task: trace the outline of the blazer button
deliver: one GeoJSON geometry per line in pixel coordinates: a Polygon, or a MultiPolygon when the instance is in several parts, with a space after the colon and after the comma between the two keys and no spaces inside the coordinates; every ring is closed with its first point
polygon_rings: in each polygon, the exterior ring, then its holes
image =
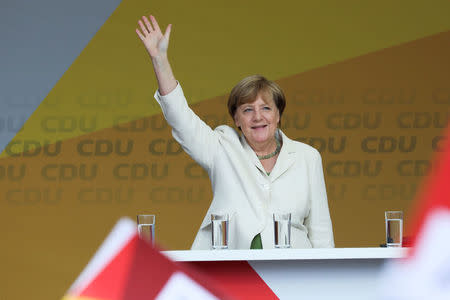
{"type": "Polygon", "coordinates": [[[263,188],[267,190],[270,190],[270,184],[263,184],[263,188]]]}

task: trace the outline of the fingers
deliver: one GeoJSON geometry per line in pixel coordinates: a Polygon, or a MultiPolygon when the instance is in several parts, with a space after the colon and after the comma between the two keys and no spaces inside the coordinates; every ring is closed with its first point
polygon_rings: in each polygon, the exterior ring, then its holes
{"type": "Polygon", "coordinates": [[[143,16],[143,19],[145,24],[148,29],[148,31],[149,33],[155,30],[153,28],[146,16],[143,16]]]}
{"type": "Polygon", "coordinates": [[[164,34],[164,37],[168,42],[169,40],[172,26],[172,24],[169,24],[166,29],[166,30],[164,34]]]}
{"type": "Polygon", "coordinates": [[[144,41],[145,40],[145,36],[138,30],[140,29],[136,29],[136,32],[141,40],[144,41]]]}
{"type": "Polygon", "coordinates": [[[150,15],[150,19],[152,24],[155,31],[160,32],[161,32],[161,30],[156,19],[153,15],[150,15]]]}
{"type": "MultiPolygon", "coordinates": [[[[147,36],[153,32],[156,32],[160,36],[161,32],[159,25],[154,16],[150,15],[149,18],[150,16],[151,24],[150,22],[146,16],[143,16],[142,19],[138,20],[138,23],[141,30],[136,29],[136,32],[143,41],[147,36]]],[[[168,40],[169,40],[172,25],[170,24],[169,24],[164,34],[164,38],[168,40]]]]}
{"type": "Polygon", "coordinates": [[[138,23],[141,29],[143,35],[145,36],[149,34],[149,31],[145,26],[141,20],[139,20],[138,23]]]}

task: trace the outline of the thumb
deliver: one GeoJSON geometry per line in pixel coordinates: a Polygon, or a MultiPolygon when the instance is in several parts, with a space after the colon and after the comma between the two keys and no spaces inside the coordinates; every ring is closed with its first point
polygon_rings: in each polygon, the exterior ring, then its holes
{"type": "Polygon", "coordinates": [[[164,37],[167,41],[168,43],[169,41],[170,36],[172,25],[173,24],[169,24],[166,29],[165,34],[164,32],[164,37]]]}

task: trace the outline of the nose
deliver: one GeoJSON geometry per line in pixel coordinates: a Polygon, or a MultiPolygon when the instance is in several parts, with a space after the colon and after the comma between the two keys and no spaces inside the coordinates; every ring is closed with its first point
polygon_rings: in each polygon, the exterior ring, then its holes
{"type": "Polygon", "coordinates": [[[256,109],[254,113],[253,118],[256,122],[257,121],[261,120],[262,116],[261,112],[259,111],[261,110],[256,109]]]}

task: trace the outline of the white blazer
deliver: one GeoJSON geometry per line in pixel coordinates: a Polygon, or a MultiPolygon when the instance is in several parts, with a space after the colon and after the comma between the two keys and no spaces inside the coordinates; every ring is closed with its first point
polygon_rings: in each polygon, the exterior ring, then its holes
{"type": "Polygon", "coordinates": [[[268,176],[261,163],[243,135],[227,125],[218,126],[214,131],[198,117],[189,107],[179,83],[169,95],[161,96],[157,90],[155,96],[169,125],[173,128],[172,134],[187,153],[207,171],[212,184],[213,199],[192,245],[192,249],[211,249],[211,224],[210,215],[228,213],[230,217],[229,228],[229,249],[249,249],[252,239],[260,232],[264,250],[274,248],[274,238],[273,213],[278,212],[292,213],[291,244],[293,248],[313,248],[334,247],[333,231],[329,212],[322,166],[321,157],[318,151],[310,146],[290,139],[279,129],[278,133],[282,139],[282,147],[272,172],[268,176]]]}

